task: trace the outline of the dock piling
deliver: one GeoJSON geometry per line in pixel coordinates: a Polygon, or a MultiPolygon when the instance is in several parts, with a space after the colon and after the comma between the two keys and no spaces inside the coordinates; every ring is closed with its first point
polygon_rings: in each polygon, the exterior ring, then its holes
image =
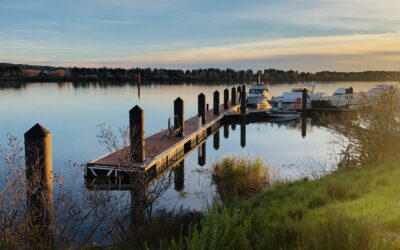
{"type": "Polygon", "coordinates": [[[216,116],[220,115],[220,109],[219,111],[220,102],[220,98],[219,91],[216,90],[213,94],[213,114],[216,116]]]}
{"type": "Polygon", "coordinates": [[[145,148],[144,125],[144,111],[137,105],[129,111],[130,131],[130,139],[131,161],[133,162],[141,162],[145,161],[145,148]]]}
{"type": "Polygon", "coordinates": [[[229,90],[226,88],[224,91],[224,108],[225,110],[229,109],[229,90]]]}
{"type": "Polygon", "coordinates": [[[205,114],[206,113],[205,106],[206,101],[205,99],[205,95],[202,93],[201,92],[198,96],[198,117],[200,117],[203,125],[207,124],[206,123],[206,119],[205,114]]]}
{"type": "MultiPolygon", "coordinates": [[[[53,183],[52,160],[52,143],[51,141],[52,137],[50,131],[39,124],[36,124],[24,134],[25,148],[25,163],[27,187],[27,201],[29,218],[34,225],[43,227],[44,230],[49,227],[53,220],[53,183]]],[[[46,234],[46,231],[42,232],[46,234]]]]}
{"type": "Polygon", "coordinates": [[[240,110],[241,110],[241,114],[245,114],[246,112],[246,90],[244,84],[241,89],[240,96],[241,105],[240,110]]]}
{"type": "Polygon", "coordinates": [[[302,108],[303,110],[307,109],[307,90],[305,87],[302,91],[302,108]]]}
{"type": "Polygon", "coordinates": [[[184,135],[184,102],[179,96],[174,102],[174,128],[175,130],[179,129],[179,131],[177,135],[177,137],[183,137],[184,135]]]}
{"type": "Polygon", "coordinates": [[[234,87],[232,87],[231,92],[231,102],[232,106],[236,105],[237,98],[236,93],[236,88],[234,87]]]}

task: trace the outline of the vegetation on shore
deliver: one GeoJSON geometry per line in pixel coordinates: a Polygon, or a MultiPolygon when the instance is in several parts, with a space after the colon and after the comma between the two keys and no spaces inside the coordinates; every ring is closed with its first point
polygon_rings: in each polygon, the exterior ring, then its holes
{"type": "Polygon", "coordinates": [[[176,249],[187,247],[191,249],[400,249],[400,212],[398,208],[400,204],[400,187],[397,182],[400,177],[400,167],[397,162],[392,161],[377,165],[372,165],[359,169],[342,169],[318,180],[312,181],[305,179],[291,183],[284,183],[278,184],[267,190],[246,200],[238,199],[224,205],[215,205],[206,215],[199,228],[193,231],[191,235],[172,242],[171,246],[176,249]]]}
{"type": "Polygon", "coordinates": [[[227,198],[238,197],[246,197],[259,192],[269,183],[268,169],[260,158],[252,159],[248,157],[242,157],[242,158],[232,155],[233,156],[228,156],[217,162],[213,167],[213,178],[219,195],[222,200],[226,200],[227,198]]]}
{"type": "Polygon", "coordinates": [[[192,82],[235,81],[253,81],[257,80],[259,72],[263,81],[273,82],[326,81],[400,81],[400,71],[379,71],[347,72],[324,71],[313,73],[290,70],[266,69],[258,71],[253,71],[252,69],[242,70],[210,68],[185,70],[179,69],[143,68],[133,68],[129,69],[119,68],[109,68],[105,67],[99,68],[61,67],[26,65],[18,64],[0,63],[0,80],[5,81],[74,81],[118,80],[134,80],[136,73],[140,71],[143,83],[150,82],[192,82]]]}

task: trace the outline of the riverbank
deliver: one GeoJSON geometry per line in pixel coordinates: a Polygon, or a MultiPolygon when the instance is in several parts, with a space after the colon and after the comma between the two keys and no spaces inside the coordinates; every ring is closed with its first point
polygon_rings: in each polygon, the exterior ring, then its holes
{"type": "Polygon", "coordinates": [[[398,183],[400,176],[400,163],[393,161],[377,165],[372,165],[361,168],[339,170],[320,179],[311,181],[305,179],[291,183],[283,183],[276,185],[269,189],[246,200],[237,200],[221,206],[215,206],[205,215],[205,219],[201,223],[201,229],[194,231],[188,239],[182,237],[171,244],[178,249],[187,244],[190,249],[400,249],[400,187],[398,183]]]}

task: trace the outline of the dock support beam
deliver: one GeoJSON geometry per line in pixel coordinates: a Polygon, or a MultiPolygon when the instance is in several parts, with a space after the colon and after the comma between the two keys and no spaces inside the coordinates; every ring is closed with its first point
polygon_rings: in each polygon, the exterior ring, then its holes
{"type": "Polygon", "coordinates": [[[141,162],[145,161],[145,149],[144,126],[144,111],[137,105],[129,111],[130,131],[130,140],[131,158],[132,162],[141,162]]]}
{"type": "Polygon", "coordinates": [[[218,91],[216,90],[213,94],[213,114],[216,116],[220,115],[220,109],[219,111],[220,101],[220,96],[218,91]]]}
{"type": "Polygon", "coordinates": [[[235,106],[236,104],[237,99],[236,92],[236,88],[234,87],[232,87],[231,92],[231,102],[232,106],[235,106]]]}
{"type": "Polygon", "coordinates": [[[179,131],[177,135],[177,137],[183,137],[184,135],[184,102],[179,96],[174,102],[174,128],[175,130],[179,129],[179,131]]]}
{"type": "Polygon", "coordinates": [[[244,85],[243,85],[241,89],[240,99],[241,103],[241,114],[245,114],[246,112],[246,89],[244,85]]]}
{"type": "Polygon", "coordinates": [[[229,90],[226,88],[224,91],[224,108],[225,110],[229,109],[229,90]]]}
{"type": "Polygon", "coordinates": [[[27,200],[28,214],[33,226],[38,226],[43,229],[43,233],[45,237],[49,236],[47,231],[53,221],[53,183],[52,160],[52,144],[51,139],[52,137],[50,131],[39,124],[36,124],[24,134],[25,148],[25,163],[27,187],[27,200]]]}
{"type": "Polygon", "coordinates": [[[201,123],[204,125],[206,122],[205,116],[206,110],[205,111],[206,106],[205,95],[202,93],[201,92],[198,96],[198,117],[201,118],[201,123]]]}
{"type": "Polygon", "coordinates": [[[302,109],[305,110],[307,109],[307,90],[305,87],[302,91],[302,109]]]}

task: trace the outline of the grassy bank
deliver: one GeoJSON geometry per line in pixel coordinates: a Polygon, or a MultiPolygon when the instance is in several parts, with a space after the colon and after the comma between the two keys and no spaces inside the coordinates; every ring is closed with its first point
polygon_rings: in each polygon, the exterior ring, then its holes
{"type": "Polygon", "coordinates": [[[208,212],[199,229],[194,231],[191,236],[172,243],[173,247],[180,248],[187,244],[190,249],[400,249],[400,162],[388,162],[383,164],[365,167],[361,169],[344,169],[315,181],[302,180],[293,183],[279,184],[265,191],[246,200],[238,200],[222,206],[215,206],[208,212]]]}

